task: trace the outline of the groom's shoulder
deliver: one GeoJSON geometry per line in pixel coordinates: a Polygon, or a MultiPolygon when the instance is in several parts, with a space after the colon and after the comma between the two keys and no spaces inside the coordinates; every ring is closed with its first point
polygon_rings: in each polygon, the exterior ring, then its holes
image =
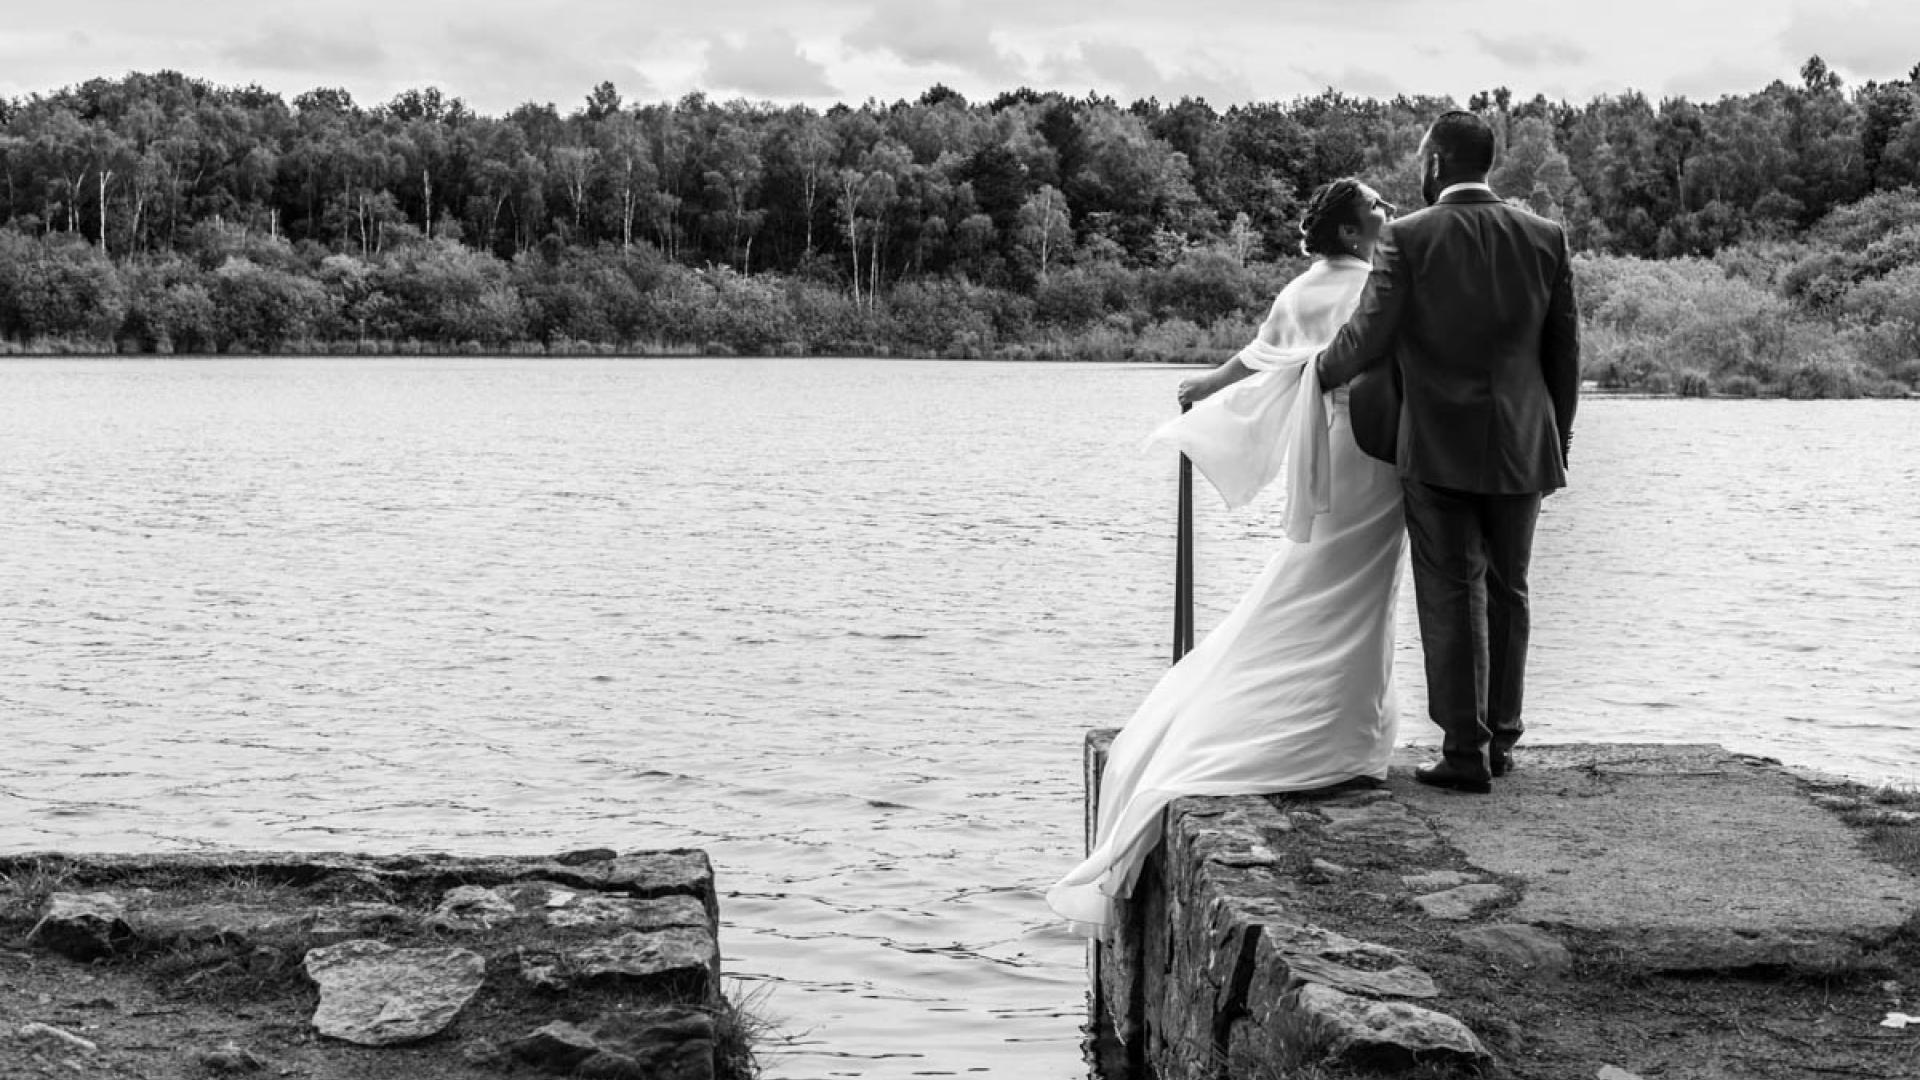
{"type": "Polygon", "coordinates": [[[1428,206],[1398,217],[1387,223],[1385,230],[1388,236],[1399,238],[1414,236],[1431,227],[1440,220],[1437,206],[1428,206]]]}

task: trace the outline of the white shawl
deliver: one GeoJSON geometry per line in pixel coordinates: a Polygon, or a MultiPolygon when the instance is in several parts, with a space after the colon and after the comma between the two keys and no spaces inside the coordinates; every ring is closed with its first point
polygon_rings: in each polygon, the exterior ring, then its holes
{"type": "Polygon", "coordinates": [[[1243,506],[1284,472],[1282,522],[1286,537],[1297,543],[1311,539],[1314,518],[1329,510],[1332,497],[1329,434],[1333,412],[1312,360],[1329,344],[1355,308],[1368,276],[1368,263],[1343,257],[1319,261],[1287,285],[1276,299],[1256,339],[1234,357],[1256,373],[1202,401],[1185,414],[1157,429],[1147,440],[1148,447],[1171,447],[1188,456],[1232,508],[1243,506]]]}

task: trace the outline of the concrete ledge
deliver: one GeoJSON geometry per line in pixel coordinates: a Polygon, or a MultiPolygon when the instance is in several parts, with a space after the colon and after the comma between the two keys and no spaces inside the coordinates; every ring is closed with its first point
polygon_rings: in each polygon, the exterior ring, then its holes
{"type": "MultiPolygon", "coordinates": [[[[1542,987],[1564,987],[1569,1010],[1585,990],[1565,977],[1579,967],[1616,977],[1750,978],[1753,972],[1831,974],[1869,957],[1899,965],[1920,920],[1920,878],[1863,850],[1857,831],[1779,764],[1704,746],[1565,746],[1522,749],[1519,769],[1482,798],[1412,784],[1407,761],[1397,762],[1387,785],[1283,797],[1189,798],[1169,807],[1162,847],[1151,858],[1111,940],[1095,947],[1095,1024],[1122,1047],[1103,1068],[1110,1080],[1260,1078],[1306,1063],[1357,1070],[1499,1066],[1501,1045],[1577,1055],[1605,1053],[1603,1036],[1573,1049],[1546,1047],[1516,1021],[1542,987]]],[[[1088,789],[1093,792],[1113,733],[1096,731],[1087,741],[1088,789]]],[[[1595,1076],[1605,1061],[1580,1071],[1511,1075],[1595,1076]]]]}

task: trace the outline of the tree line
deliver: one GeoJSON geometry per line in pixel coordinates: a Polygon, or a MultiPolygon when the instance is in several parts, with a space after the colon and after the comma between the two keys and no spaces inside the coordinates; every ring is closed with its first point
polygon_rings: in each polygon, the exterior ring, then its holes
{"type": "MultiPolygon", "coordinates": [[[[282,349],[847,352],[1046,356],[1213,355],[1255,324],[1273,290],[1297,270],[1297,210],[1319,182],[1358,173],[1403,206],[1419,205],[1415,147],[1431,117],[1457,103],[1432,97],[1358,98],[1336,92],[1218,110],[1194,97],[1173,104],[1014,90],[980,103],[937,85],[915,100],[816,109],[688,96],[675,102],[629,103],[604,82],[571,111],[530,103],[493,118],[426,87],[369,108],[341,89],[317,88],[293,98],[161,72],[105,79],[0,103],[0,333],[17,349],[273,351],[282,349]]],[[[1899,312],[1916,246],[1911,219],[1889,218],[1889,235],[1867,237],[1835,221],[1862,205],[1911,209],[1920,174],[1920,65],[1904,80],[1850,87],[1814,57],[1797,80],[1705,103],[1627,93],[1573,105],[1492,88],[1465,103],[1491,120],[1501,145],[1495,189],[1566,225],[1600,283],[1633,280],[1644,259],[1699,266],[1767,293],[1797,327],[1847,341],[1861,393],[1914,384],[1902,363],[1920,356],[1899,312]],[[1861,296],[1892,292],[1891,315],[1861,296]]],[[[1589,321],[1603,342],[1592,372],[1625,385],[1658,379],[1605,347],[1623,325],[1589,321]]],[[[1760,392],[1788,392],[1784,374],[1761,373],[1760,392]]]]}

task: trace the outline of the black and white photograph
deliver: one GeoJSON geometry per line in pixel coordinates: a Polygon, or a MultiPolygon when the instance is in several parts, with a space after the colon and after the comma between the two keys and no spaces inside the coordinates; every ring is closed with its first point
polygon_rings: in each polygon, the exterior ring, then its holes
{"type": "Polygon", "coordinates": [[[1365,1080],[1920,1080],[1920,6],[1907,1],[1108,0],[335,1],[10,4],[0,32],[0,1080],[538,1080],[1365,1080]]]}

